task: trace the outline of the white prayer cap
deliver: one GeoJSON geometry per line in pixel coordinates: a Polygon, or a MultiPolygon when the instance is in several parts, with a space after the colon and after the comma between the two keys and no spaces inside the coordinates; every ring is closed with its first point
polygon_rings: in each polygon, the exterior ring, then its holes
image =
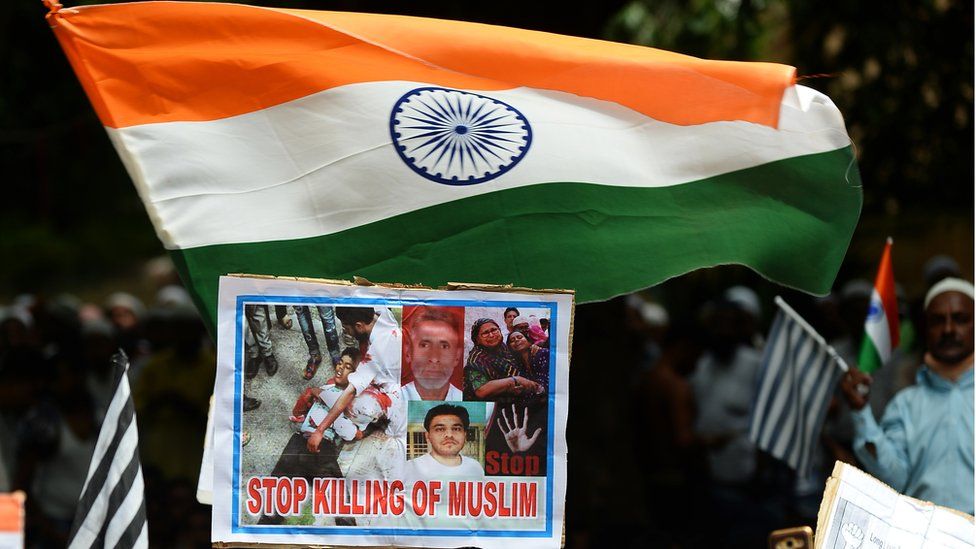
{"type": "Polygon", "coordinates": [[[520,315],[513,320],[512,325],[513,326],[515,326],[521,324],[529,324],[529,320],[526,316],[520,315]]]}
{"type": "Polygon", "coordinates": [[[626,305],[634,309],[638,309],[646,302],[643,298],[636,294],[629,294],[625,300],[626,305]]]}
{"type": "Polygon", "coordinates": [[[974,299],[974,287],[972,283],[958,278],[950,278],[943,279],[934,285],[927,293],[924,302],[925,309],[927,308],[932,300],[936,297],[944,293],[951,292],[958,292],[967,296],[971,299],[974,299]]]}
{"type": "Polygon", "coordinates": [[[92,318],[82,321],[81,332],[83,336],[90,337],[96,336],[111,337],[114,331],[113,325],[106,318],[92,318]]]}
{"type": "Polygon", "coordinates": [[[0,313],[0,321],[4,321],[8,319],[14,319],[21,323],[25,328],[32,328],[34,323],[33,315],[27,307],[18,305],[14,305],[5,309],[1,315],[0,313]]]}
{"type": "Polygon", "coordinates": [[[756,319],[761,318],[761,307],[759,299],[756,293],[751,289],[741,285],[729,288],[724,295],[725,299],[738,306],[746,312],[751,314],[756,319]]]}
{"type": "Polygon", "coordinates": [[[173,285],[169,285],[162,288],[157,292],[156,299],[157,306],[164,308],[170,308],[174,309],[183,308],[193,308],[193,304],[192,299],[186,289],[181,286],[173,285]]]}
{"type": "Polygon", "coordinates": [[[108,296],[105,302],[105,308],[108,310],[118,307],[128,309],[138,318],[143,316],[145,312],[145,308],[141,300],[128,293],[122,292],[116,292],[108,296]]]}
{"type": "Polygon", "coordinates": [[[669,316],[667,310],[662,306],[656,303],[648,302],[642,305],[639,310],[639,313],[642,319],[649,325],[653,327],[663,327],[668,325],[669,321],[669,316]]]}
{"type": "Polygon", "coordinates": [[[17,307],[28,308],[33,307],[36,303],[36,299],[34,295],[25,293],[16,296],[11,304],[13,307],[17,307]]]}

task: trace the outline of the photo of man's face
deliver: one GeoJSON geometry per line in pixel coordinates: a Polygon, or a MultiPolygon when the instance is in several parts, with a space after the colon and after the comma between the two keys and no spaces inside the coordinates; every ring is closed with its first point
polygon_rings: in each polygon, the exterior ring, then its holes
{"type": "Polygon", "coordinates": [[[452,458],[457,456],[466,443],[466,432],[461,418],[455,415],[437,415],[432,418],[426,436],[431,449],[431,453],[437,456],[445,458],[452,458]]]}
{"type": "Polygon", "coordinates": [[[443,388],[449,381],[456,367],[460,364],[462,349],[460,337],[452,326],[444,322],[436,321],[423,321],[416,324],[410,334],[410,343],[408,355],[415,381],[419,385],[428,390],[435,390],[443,388]]]}

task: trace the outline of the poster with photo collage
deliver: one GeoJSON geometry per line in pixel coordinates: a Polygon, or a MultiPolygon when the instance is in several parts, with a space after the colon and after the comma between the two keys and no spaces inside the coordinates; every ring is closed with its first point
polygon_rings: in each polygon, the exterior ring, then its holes
{"type": "Polygon", "coordinates": [[[566,426],[572,294],[559,292],[411,289],[252,277],[222,277],[220,286],[218,324],[218,370],[215,391],[213,445],[213,541],[230,543],[456,547],[559,547],[566,489],[566,426]]]}

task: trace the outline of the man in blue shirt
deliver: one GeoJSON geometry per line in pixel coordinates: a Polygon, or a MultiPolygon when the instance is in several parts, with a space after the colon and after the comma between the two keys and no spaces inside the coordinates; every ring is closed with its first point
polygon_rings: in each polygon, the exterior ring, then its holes
{"type": "Polygon", "coordinates": [[[973,284],[959,279],[947,278],[933,286],[925,298],[925,330],[927,353],[914,385],[899,392],[887,406],[879,426],[867,404],[869,396],[858,390],[858,385],[870,386],[871,377],[852,368],[841,383],[844,393],[853,410],[855,427],[854,452],[869,472],[899,491],[911,496],[972,514],[974,510],[974,394],[973,383],[974,315],[973,284]]]}

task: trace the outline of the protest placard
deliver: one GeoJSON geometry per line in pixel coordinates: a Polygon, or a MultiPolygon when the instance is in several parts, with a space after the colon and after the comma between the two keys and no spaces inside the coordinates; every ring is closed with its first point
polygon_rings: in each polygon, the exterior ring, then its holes
{"type": "Polygon", "coordinates": [[[901,494],[856,467],[837,461],[828,481],[818,515],[815,549],[879,549],[896,548],[901,549],[922,548],[972,549],[975,545],[976,529],[972,516],[901,494]]]}
{"type": "Polygon", "coordinates": [[[218,316],[218,368],[215,392],[213,447],[213,539],[214,543],[364,545],[450,547],[559,547],[561,537],[566,486],[565,428],[568,406],[568,371],[573,298],[571,292],[473,289],[436,290],[261,277],[222,277],[218,316]]]}

